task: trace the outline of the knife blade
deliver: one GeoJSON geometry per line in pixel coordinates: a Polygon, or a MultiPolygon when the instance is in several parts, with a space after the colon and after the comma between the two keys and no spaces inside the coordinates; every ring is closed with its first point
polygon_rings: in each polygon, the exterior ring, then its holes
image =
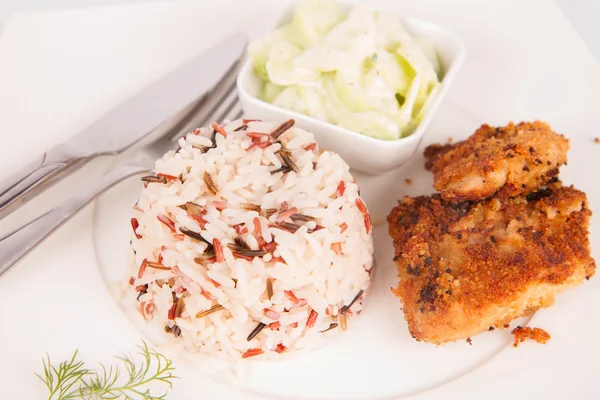
{"type": "Polygon", "coordinates": [[[95,122],[65,142],[54,147],[45,153],[41,162],[31,164],[0,184],[0,219],[1,219],[65,175],[72,172],[94,157],[105,155],[118,154],[126,150],[157,128],[170,129],[164,125],[175,124],[179,121],[169,119],[179,112],[195,103],[216,85],[242,56],[248,42],[244,34],[237,33],[228,37],[183,66],[142,90],[110,111],[95,122]]]}

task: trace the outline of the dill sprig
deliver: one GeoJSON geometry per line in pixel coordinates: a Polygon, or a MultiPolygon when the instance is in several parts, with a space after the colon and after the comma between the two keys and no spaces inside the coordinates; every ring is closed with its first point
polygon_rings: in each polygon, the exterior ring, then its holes
{"type": "Polygon", "coordinates": [[[92,370],[84,367],[84,362],[77,360],[78,351],[75,351],[70,360],[64,361],[57,366],[53,366],[48,355],[43,361],[44,375],[35,374],[47,386],[49,393],[48,400],[93,399],[116,399],[133,400],[137,399],[152,400],[161,400],[166,398],[167,392],[172,386],[172,380],[177,378],[171,373],[176,369],[172,366],[172,361],[149,347],[143,342],[138,345],[140,360],[136,360],[126,355],[115,357],[122,363],[121,368],[118,364],[107,366],[100,364],[100,370],[92,370]],[[159,395],[152,394],[150,386],[158,385],[166,386],[165,392],[159,395]],[[122,379],[122,371],[126,371],[127,379],[122,379]]]}
{"type": "Polygon", "coordinates": [[[34,374],[43,381],[49,390],[49,400],[64,400],[75,399],[79,397],[79,390],[83,378],[91,374],[91,371],[83,367],[84,363],[80,361],[76,361],[78,351],[75,351],[73,355],[69,361],[64,361],[57,367],[53,366],[47,353],[45,361],[43,358],[44,378],[38,374],[34,374]]]}

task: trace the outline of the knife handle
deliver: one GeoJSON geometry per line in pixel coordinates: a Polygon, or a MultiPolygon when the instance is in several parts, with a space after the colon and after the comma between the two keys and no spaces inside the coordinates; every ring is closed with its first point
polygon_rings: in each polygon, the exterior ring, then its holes
{"type": "Polygon", "coordinates": [[[69,165],[82,158],[78,154],[66,146],[60,145],[45,153],[41,163],[37,162],[32,163],[0,183],[0,220],[13,211],[22,205],[30,198],[41,191],[54,178],[69,165]]]}
{"type": "Polygon", "coordinates": [[[97,196],[117,183],[128,177],[149,170],[145,166],[125,165],[104,176],[92,187],[72,197],[60,205],[15,231],[0,239],[0,276],[32,250],[55,230],[67,221],[97,196]]]}

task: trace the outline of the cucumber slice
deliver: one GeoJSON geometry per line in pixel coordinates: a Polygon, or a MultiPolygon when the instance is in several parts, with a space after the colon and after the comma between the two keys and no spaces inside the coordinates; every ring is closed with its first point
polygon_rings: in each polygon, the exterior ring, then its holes
{"type": "Polygon", "coordinates": [[[333,84],[338,95],[339,100],[345,104],[350,110],[359,112],[371,110],[372,107],[367,100],[367,95],[363,89],[361,79],[359,74],[348,71],[339,71],[334,75],[333,84]]]}
{"type": "Polygon", "coordinates": [[[346,114],[340,121],[339,124],[348,129],[370,136],[386,140],[391,140],[398,139],[401,133],[399,125],[391,118],[381,113],[374,111],[365,111],[367,112],[353,113],[346,114]]]}
{"type": "Polygon", "coordinates": [[[308,49],[300,56],[296,58],[295,63],[296,67],[309,68],[324,72],[330,72],[349,69],[355,70],[359,68],[365,57],[372,55],[377,49],[375,45],[375,26],[373,18],[373,12],[363,7],[358,6],[352,10],[347,19],[337,25],[324,37],[308,49]]]}
{"type": "Polygon", "coordinates": [[[298,91],[298,87],[294,86],[285,88],[271,103],[280,107],[308,115],[308,111],[305,104],[300,98],[298,91]]]}
{"type": "Polygon", "coordinates": [[[310,116],[324,121],[331,122],[331,116],[327,112],[325,105],[325,101],[323,95],[317,86],[300,86],[298,89],[298,94],[304,105],[306,109],[306,114],[310,116]]]}
{"type": "Polygon", "coordinates": [[[327,112],[331,119],[332,124],[340,120],[342,115],[350,112],[350,110],[340,98],[334,82],[336,73],[324,73],[321,81],[322,83],[322,94],[324,98],[324,102],[327,112]]]}
{"type": "Polygon", "coordinates": [[[414,132],[423,118],[425,114],[433,102],[438,93],[442,86],[437,83],[429,93],[423,104],[417,112],[413,111],[413,117],[409,124],[402,129],[402,137],[408,136],[414,132]]]}
{"type": "Polygon", "coordinates": [[[312,44],[324,36],[335,26],[345,19],[346,15],[336,1],[332,0],[309,0],[298,4],[292,22],[298,33],[305,39],[308,44],[312,44]]]}
{"type": "Polygon", "coordinates": [[[391,118],[396,118],[399,111],[399,106],[396,97],[396,93],[388,86],[377,72],[377,70],[373,69],[363,76],[355,72],[347,71],[339,71],[335,74],[334,81],[334,86],[338,94],[339,100],[345,104],[349,110],[357,112],[370,111],[376,111],[391,118]]]}
{"type": "Polygon", "coordinates": [[[265,82],[262,92],[262,99],[266,101],[267,102],[272,103],[277,97],[285,88],[284,86],[281,86],[273,84],[269,82],[265,82]]]}
{"type": "Polygon", "coordinates": [[[256,69],[262,77],[261,70],[265,72],[265,79],[267,79],[265,65],[269,57],[271,50],[276,43],[285,42],[286,40],[286,32],[284,28],[281,28],[276,30],[259,40],[251,43],[248,48],[248,53],[252,59],[256,69]]]}
{"type": "Polygon", "coordinates": [[[302,68],[295,67],[293,58],[302,53],[302,50],[296,46],[288,42],[277,42],[271,49],[268,60],[265,65],[269,80],[274,84],[287,86],[291,85],[295,85],[303,83],[316,82],[320,75],[318,71],[302,68]]]}
{"type": "Polygon", "coordinates": [[[413,42],[401,44],[396,50],[396,53],[404,59],[417,74],[420,75],[424,82],[429,82],[431,81],[438,82],[438,77],[431,63],[427,58],[419,46],[413,42]]]}
{"type": "Polygon", "coordinates": [[[373,68],[375,69],[376,73],[385,83],[390,90],[397,93],[405,94],[409,87],[411,82],[415,75],[414,71],[410,66],[403,63],[401,59],[395,54],[385,51],[381,51],[377,53],[377,57],[375,62],[373,62],[373,68]]]}
{"type": "Polygon", "coordinates": [[[410,35],[405,29],[400,20],[395,16],[380,12],[375,13],[374,21],[377,33],[377,46],[393,53],[402,43],[412,42],[412,39],[410,35]]]}
{"type": "Polygon", "coordinates": [[[263,64],[255,64],[254,66],[257,74],[262,81],[267,81],[269,80],[268,75],[266,68],[266,66],[263,62],[263,64]]]}
{"type": "Polygon", "coordinates": [[[439,77],[441,68],[438,56],[436,52],[435,47],[432,42],[428,39],[423,37],[415,37],[415,42],[416,42],[426,58],[431,64],[437,76],[439,77]]]}
{"type": "Polygon", "coordinates": [[[396,120],[401,127],[408,126],[412,118],[414,106],[418,96],[422,81],[418,74],[413,80],[409,89],[404,99],[403,105],[400,108],[400,112],[396,115],[396,120]]]}
{"type": "Polygon", "coordinates": [[[294,46],[294,54],[298,55],[302,53],[301,50],[310,44],[300,35],[291,23],[272,32],[263,38],[251,44],[248,48],[248,52],[252,59],[256,70],[260,78],[268,82],[269,78],[266,65],[273,52],[281,52],[282,48],[284,49],[289,45],[294,46]]]}

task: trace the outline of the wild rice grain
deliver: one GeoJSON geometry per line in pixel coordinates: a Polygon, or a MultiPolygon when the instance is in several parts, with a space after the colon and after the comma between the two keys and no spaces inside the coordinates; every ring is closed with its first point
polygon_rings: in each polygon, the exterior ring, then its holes
{"type": "Polygon", "coordinates": [[[282,344],[281,343],[276,346],[276,347],[273,351],[277,352],[278,353],[283,353],[286,349],[286,347],[282,344]]]}
{"type": "Polygon", "coordinates": [[[356,296],[353,299],[347,306],[343,306],[341,310],[339,311],[343,314],[346,314],[349,310],[359,298],[363,295],[364,291],[362,290],[360,290],[356,296]]]}
{"type": "Polygon", "coordinates": [[[342,247],[340,242],[333,242],[335,243],[331,243],[330,248],[338,255],[342,254],[342,247]]]}
{"type": "Polygon", "coordinates": [[[275,321],[277,322],[274,322],[270,324],[269,323],[269,328],[272,330],[276,330],[280,328],[281,324],[279,321],[275,321]]]}
{"type": "Polygon", "coordinates": [[[264,214],[266,218],[269,218],[276,213],[277,213],[278,210],[274,208],[272,208],[264,210],[264,214]]]}
{"type": "Polygon", "coordinates": [[[145,176],[140,179],[144,182],[151,183],[157,183],[166,184],[167,182],[167,178],[164,176],[160,176],[156,175],[158,176],[145,176]]]}
{"type": "Polygon", "coordinates": [[[263,354],[263,350],[256,348],[248,350],[242,355],[242,357],[243,359],[263,354]]]}
{"type": "Polygon", "coordinates": [[[146,269],[147,265],[147,260],[148,259],[144,258],[138,272],[138,279],[141,279],[146,269]]]}
{"type": "Polygon", "coordinates": [[[314,219],[316,218],[307,215],[296,213],[295,213],[290,216],[290,217],[293,221],[297,221],[308,222],[316,220],[314,219]]]}
{"type": "Polygon", "coordinates": [[[167,183],[169,181],[181,180],[181,173],[179,177],[177,176],[170,175],[168,174],[158,173],[157,176],[158,178],[162,178],[166,179],[167,183]]]}
{"type": "Polygon", "coordinates": [[[292,171],[296,172],[298,174],[299,170],[297,166],[292,160],[290,156],[289,156],[287,152],[280,152],[280,155],[284,164],[292,171]]]}
{"type": "Polygon", "coordinates": [[[131,224],[134,234],[137,239],[141,239],[142,237],[142,235],[138,234],[137,231],[139,224],[138,220],[135,218],[131,218],[131,224]]]}
{"type": "Polygon", "coordinates": [[[347,314],[345,313],[340,313],[339,317],[340,325],[341,330],[343,331],[347,330],[347,314]]]}
{"type": "Polygon", "coordinates": [[[345,181],[341,180],[336,190],[336,193],[338,197],[343,196],[345,191],[346,185],[345,181]]]}
{"type": "Polygon", "coordinates": [[[203,238],[201,234],[185,228],[180,228],[180,232],[185,235],[195,240],[210,244],[207,240],[203,238]]]}
{"type": "Polygon", "coordinates": [[[279,126],[272,132],[271,133],[271,138],[276,139],[291,128],[295,123],[295,119],[290,119],[279,126]]]}
{"type": "Polygon", "coordinates": [[[181,329],[178,325],[174,325],[172,329],[172,332],[175,338],[180,337],[182,333],[181,329]]]}
{"type": "Polygon", "coordinates": [[[308,151],[312,151],[316,149],[317,144],[314,142],[310,144],[305,147],[304,146],[304,150],[308,151]]]}
{"type": "Polygon", "coordinates": [[[250,341],[260,333],[266,326],[267,325],[261,322],[260,322],[252,332],[248,335],[247,340],[248,341],[250,341]]]}
{"type": "Polygon", "coordinates": [[[295,214],[298,210],[296,207],[293,207],[279,214],[276,219],[277,222],[281,222],[288,218],[292,218],[290,217],[295,214]]]}
{"type": "Polygon", "coordinates": [[[273,282],[272,278],[267,278],[266,280],[267,296],[270,301],[273,295],[273,282]]]}
{"type": "Polygon", "coordinates": [[[212,243],[213,245],[214,250],[217,263],[218,262],[223,262],[224,258],[224,256],[222,246],[220,241],[219,240],[215,238],[212,243]]]}
{"type": "Polygon", "coordinates": [[[336,328],[337,326],[338,328],[338,323],[331,323],[329,327],[326,329],[322,331],[319,332],[324,333],[336,328]]]}
{"type": "Polygon", "coordinates": [[[165,225],[173,232],[175,232],[175,225],[172,220],[171,220],[163,214],[158,214],[157,217],[157,219],[165,225]]]}
{"type": "Polygon", "coordinates": [[[277,224],[276,223],[275,227],[291,233],[295,233],[300,227],[300,226],[293,223],[283,222],[281,222],[277,224]]]}
{"type": "Polygon", "coordinates": [[[176,316],[177,302],[175,302],[168,311],[168,319],[170,320],[174,320],[176,316]]]}
{"type": "Polygon", "coordinates": [[[168,267],[166,267],[160,263],[156,262],[147,261],[146,266],[152,268],[162,270],[170,270],[170,268],[168,267]]]}
{"type": "Polygon", "coordinates": [[[182,297],[177,301],[175,311],[175,318],[180,318],[185,308],[185,302],[182,297]]]}
{"type": "Polygon", "coordinates": [[[315,310],[311,310],[311,311],[307,320],[307,322],[306,326],[309,328],[313,328],[315,324],[318,314],[315,310]]]}
{"type": "Polygon", "coordinates": [[[216,312],[224,309],[223,305],[217,304],[215,305],[213,305],[210,309],[203,311],[199,312],[194,316],[198,319],[208,315],[214,312],[216,312]]]}
{"type": "Polygon", "coordinates": [[[261,208],[259,205],[252,204],[248,203],[244,203],[240,204],[241,208],[245,210],[252,211],[260,212],[261,208]]]}
{"type": "Polygon", "coordinates": [[[215,184],[210,174],[206,171],[204,171],[203,178],[206,186],[208,190],[212,195],[216,195],[218,192],[218,188],[215,184]]]}
{"type": "Polygon", "coordinates": [[[226,138],[227,136],[227,134],[225,130],[218,124],[217,123],[213,123],[211,126],[214,130],[215,131],[222,135],[222,136],[226,138]]]}
{"type": "Polygon", "coordinates": [[[293,292],[288,290],[285,290],[284,293],[287,298],[294,304],[298,304],[299,302],[299,300],[293,292]]]}

